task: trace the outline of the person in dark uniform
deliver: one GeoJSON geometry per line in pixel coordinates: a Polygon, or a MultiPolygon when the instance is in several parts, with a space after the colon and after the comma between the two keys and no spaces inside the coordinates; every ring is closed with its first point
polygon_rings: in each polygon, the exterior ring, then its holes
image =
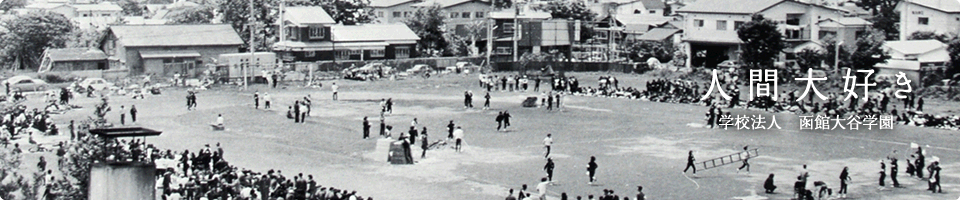
{"type": "Polygon", "coordinates": [[[386,129],[385,120],[384,116],[381,115],[380,120],[380,128],[379,135],[382,137],[386,135],[386,129]]]}
{"type": "Polygon", "coordinates": [[[589,180],[588,184],[593,184],[596,180],[596,176],[595,178],[596,172],[596,168],[597,170],[598,166],[596,162],[595,163],[596,159],[594,156],[591,156],[590,161],[588,164],[587,168],[587,172],[589,180]]]}
{"type": "Polygon", "coordinates": [[[125,125],[126,118],[126,114],[125,109],[123,105],[121,105],[120,110],[120,121],[121,125],[125,125]]]}
{"type": "Polygon", "coordinates": [[[131,105],[130,113],[131,117],[131,121],[134,123],[136,123],[137,119],[137,114],[138,110],[136,109],[135,105],[131,105]]]}
{"type": "Polygon", "coordinates": [[[917,171],[916,169],[916,173],[917,177],[921,178],[925,177],[923,175],[923,171],[925,163],[925,157],[923,154],[923,152],[922,147],[918,146],[917,149],[917,159],[915,160],[916,164],[915,164],[917,171]]]}
{"type": "Polygon", "coordinates": [[[428,150],[429,146],[428,140],[427,127],[423,127],[421,133],[421,143],[422,153],[421,158],[425,158],[426,151],[428,150]]]}
{"type": "Polygon", "coordinates": [[[771,194],[774,193],[775,189],[777,188],[774,183],[774,175],[772,172],[765,181],[764,185],[765,193],[771,194]]]}
{"type": "Polygon", "coordinates": [[[362,122],[363,128],[363,139],[365,139],[369,138],[370,130],[371,126],[368,120],[368,117],[365,116],[363,119],[363,124],[362,122]]]}
{"type": "Polygon", "coordinates": [[[535,79],[534,83],[535,82],[534,89],[535,93],[537,91],[539,91],[539,89],[541,81],[539,78],[535,78],[534,81],[535,79]]]}
{"type": "Polygon", "coordinates": [[[447,125],[448,131],[448,138],[453,138],[453,134],[455,126],[454,122],[452,121],[454,120],[450,120],[449,124],[447,125]]]}
{"type": "Polygon", "coordinates": [[[487,92],[484,97],[485,99],[483,108],[484,110],[489,109],[490,105],[490,100],[491,96],[490,96],[489,92],[487,92]]]}
{"type": "Polygon", "coordinates": [[[900,185],[897,179],[898,167],[898,163],[896,158],[890,158],[890,178],[893,183],[893,186],[896,187],[900,187],[900,185]]]}
{"type": "Polygon", "coordinates": [[[409,137],[409,141],[411,145],[415,145],[416,140],[418,135],[418,131],[416,130],[415,126],[411,126],[408,132],[410,139],[409,137]]]}
{"type": "Polygon", "coordinates": [[[885,187],[886,171],[886,164],[881,160],[880,159],[881,169],[879,172],[880,174],[879,182],[879,186],[883,187],[884,185],[885,187]]]}
{"type": "Polygon", "coordinates": [[[504,115],[502,111],[497,113],[499,114],[497,115],[495,120],[496,120],[498,124],[497,129],[497,131],[500,131],[502,127],[503,123],[503,119],[504,115]]]}
{"type": "Polygon", "coordinates": [[[923,110],[924,101],[922,96],[920,96],[919,98],[918,96],[916,110],[922,112],[923,110]]]}
{"type": "Polygon", "coordinates": [[[300,102],[296,100],[293,106],[293,111],[295,122],[295,123],[299,123],[301,119],[300,118],[300,102]]]}
{"type": "Polygon", "coordinates": [[[259,92],[255,92],[254,96],[252,97],[254,97],[254,101],[255,109],[259,109],[259,103],[260,101],[259,92]]]}
{"type": "Polygon", "coordinates": [[[547,161],[546,165],[544,166],[544,170],[547,174],[547,177],[548,181],[552,182],[553,173],[555,166],[555,165],[551,158],[548,158],[547,161]]]}
{"type": "Polygon", "coordinates": [[[842,171],[839,177],[841,181],[841,187],[838,193],[840,196],[840,198],[845,198],[845,197],[847,193],[847,188],[849,181],[851,181],[848,170],[850,170],[845,166],[842,171]]]}
{"type": "Polygon", "coordinates": [[[693,155],[693,150],[689,151],[688,160],[687,164],[683,172],[686,173],[688,169],[692,168],[693,170],[693,174],[696,174],[696,168],[694,163],[695,161],[695,159],[693,155]]]}
{"type": "Polygon", "coordinates": [[[548,93],[547,102],[547,110],[552,110],[554,101],[553,95],[549,94],[548,93]]]}
{"type": "Polygon", "coordinates": [[[507,130],[505,129],[512,124],[510,124],[510,120],[511,114],[510,116],[509,111],[505,110],[503,113],[504,129],[507,130]]]}
{"type": "Polygon", "coordinates": [[[929,183],[930,185],[929,190],[933,192],[934,193],[942,193],[941,180],[940,176],[940,172],[942,169],[939,165],[939,161],[935,161],[928,167],[930,171],[929,183]]]}

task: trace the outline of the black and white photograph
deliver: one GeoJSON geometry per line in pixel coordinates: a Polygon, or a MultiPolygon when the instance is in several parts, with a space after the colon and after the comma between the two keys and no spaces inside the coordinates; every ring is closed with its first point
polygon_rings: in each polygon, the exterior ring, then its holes
{"type": "Polygon", "coordinates": [[[960,200],[960,0],[0,0],[0,200],[652,200],[881,200],[960,200]]]}

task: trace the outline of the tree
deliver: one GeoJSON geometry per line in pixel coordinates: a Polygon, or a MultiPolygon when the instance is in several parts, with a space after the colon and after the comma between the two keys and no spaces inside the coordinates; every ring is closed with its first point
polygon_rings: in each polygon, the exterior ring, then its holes
{"type": "Polygon", "coordinates": [[[627,48],[630,54],[628,57],[637,62],[645,62],[651,58],[655,58],[662,63],[670,62],[673,58],[675,49],[672,43],[664,41],[659,42],[653,41],[642,41],[629,44],[627,48]]]}
{"type": "Polygon", "coordinates": [[[39,64],[40,57],[45,49],[50,48],[64,48],[71,34],[77,27],[68,19],[61,14],[50,12],[32,12],[23,16],[7,21],[1,26],[9,31],[0,37],[0,55],[4,55],[1,60],[10,66],[11,64],[16,66],[20,69],[36,69],[39,64]]]}
{"type": "Polygon", "coordinates": [[[953,74],[960,73],[960,38],[955,38],[949,42],[948,45],[948,50],[950,57],[950,64],[948,69],[946,75],[951,78],[953,74]]]}
{"type": "Polygon", "coordinates": [[[850,50],[842,46],[839,48],[840,52],[839,59],[840,57],[839,66],[833,66],[837,57],[837,44],[838,42],[835,37],[829,36],[822,39],[824,45],[824,49],[826,50],[822,56],[822,61],[829,65],[834,67],[836,69],[843,67],[850,67],[850,60],[848,60],[850,54],[850,50]]]}
{"type": "Polygon", "coordinates": [[[300,6],[321,6],[337,23],[341,23],[345,25],[351,25],[374,22],[376,18],[374,10],[369,7],[370,1],[368,0],[306,0],[302,1],[292,2],[291,5],[300,6]]]}
{"type": "Polygon", "coordinates": [[[597,14],[588,9],[582,1],[551,1],[546,4],[536,8],[536,9],[551,13],[552,18],[557,19],[569,19],[585,21],[592,21],[597,14]]]}
{"type": "Polygon", "coordinates": [[[144,8],[143,10],[143,8],[138,1],[130,0],[123,0],[118,2],[120,7],[122,8],[122,11],[123,15],[128,16],[139,16],[143,15],[144,8]]]}
{"type": "Polygon", "coordinates": [[[494,6],[499,9],[504,9],[512,7],[513,3],[512,0],[493,0],[494,2],[494,6]]]}
{"type": "Polygon", "coordinates": [[[444,28],[445,26],[444,20],[445,18],[442,12],[442,8],[437,3],[434,6],[418,9],[411,18],[408,18],[406,22],[407,26],[418,35],[420,39],[417,44],[417,50],[423,55],[436,56],[440,56],[449,43],[444,36],[445,32],[444,28]]]}
{"type": "Polygon", "coordinates": [[[895,9],[896,6],[901,0],[860,0],[856,5],[872,12],[873,16],[870,20],[873,24],[872,27],[876,29],[881,30],[886,33],[884,37],[888,40],[894,40],[898,38],[900,34],[897,25],[899,22],[899,14],[895,9]]]}
{"type": "Polygon", "coordinates": [[[206,24],[211,23],[215,15],[214,11],[214,7],[205,5],[189,8],[188,8],[182,12],[177,13],[170,18],[169,24],[206,24]]]}
{"type": "Polygon", "coordinates": [[[772,67],[774,60],[781,52],[785,47],[782,34],[777,29],[777,23],[773,21],[766,19],[761,15],[754,15],[750,21],[737,28],[737,34],[742,42],[740,57],[744,64],[753,69],[757,69],[765,67],[772,67]]]}
{"type": "Polygon", "coordinates": [[[78,29],[72,32],[66,47],[77,48],[94,48],[98,47],[100,38],[105,33],[92,29],[78,29]]]}
{"type": "Polygon", "coordinates": [[[0,1],[0,10],[6,11],[10,11],[12,9],[18,8],[22,8],[27,4],[27,0],[2,0],[4,1],[0,1]]]}
{"type": "Polygon", "coordinates": [[[811,48],[807,48],[802,50],[797,55],[797,63],[800,67],[802,72],[806,72],[810,68],[819,68],[825,56],[823,52],[819,50],[811,48]]]}
{"type": "Polygon", "coordinates": [[[850,66],[855,70],[862,70],[873,69],[874,66],[879,63],[885,63],[890,56],[885,53],[882,48],[885,37],[883,31],[870,31],[872,32],[857,39],[856,44],[857,49],[849,56],[849,60],[853,61],[850,66]]]}
{"type": "MultiPolygon", "coordinates": [[[[249,5],[250,1],[244,0],[220,0],[218,4],[218,10],[223,23],[229,23],[246,42],[250,37],[250,30],[251,26],[256,27],[255,40],[259,43],[255,45],[255,50],[262,51],[270,50],[270,47],[277,37],[277,26],[273,23],[276,21],[278,12],[277,6],[279,5],[277,0],[254,0],[254,12],[253,21],[250,21],[250,14],[249,5]]],[[[240,48],[245,49],[249,48],[249,44],[243,44],[240,48]]]]}
{"type": "Polygon", "coordinates": [[[481,21],[475,21],[469,22],[460,27],[455,31],[446,32],[446,38],[451,44],[447,50],[450,55],[463,56],[477,56],[479,53],[476,45],[478,40],[484,37],[486,32],[486,19],[481,21]]]}
{"type": "Polygon", "coordinates": [[[930,31],[918,31],[913,33],[906,39],[909,40],[928,40],[932,39],[940,41],[944,43],[949,43],[953,40],[954,36],[947,34],[938,34],[934,32],[930,31]]]}

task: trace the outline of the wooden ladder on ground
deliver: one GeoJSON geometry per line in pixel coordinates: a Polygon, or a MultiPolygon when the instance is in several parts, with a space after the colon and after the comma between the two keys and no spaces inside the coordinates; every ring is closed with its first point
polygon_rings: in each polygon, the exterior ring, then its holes
{"type": "Polygon", "coordinates": [[[758,149],[754,148],[748,150],[708,160],[697,163],[695,164],[701,169],[699,170],[704,170],[718,167],[733,163],[740,163],[742,160],[759,156],[758,149]]]}

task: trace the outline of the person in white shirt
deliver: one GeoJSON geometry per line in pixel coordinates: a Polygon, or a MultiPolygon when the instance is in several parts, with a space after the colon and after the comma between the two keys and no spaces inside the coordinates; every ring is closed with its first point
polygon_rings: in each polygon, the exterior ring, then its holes
{"type": "Polygon", "coordinates": [[[271,104],[270,104],[272,99],[270,95],[270,94],[265,92],[264,95],[264,109],[269,109],[271,104]]]}
{"type": "Polygon", "coordinates": [[[418,126],[419,125],[417,121],[417,118],[414,118],[411,123],[411,127],[415,127],[414,128],[418,126]]]}
{"type": "Polygon", "coordinates": [[[459,126],[454,130],[453,134],[455,139],[455,148],[457,152],[460,152],[462,148],[462,141],[464,136],[464,132],[460,126],[459,126]]]}
{"type": "Polygon", "coordinates": [[[336,101],[337,99],[338,101],[338,89],[339,87],[334,81],[331,86],[332,94],[332,99],[336,101]]]}
{"type": "Polygon", "coordinates": [[[548,158],[551,150],[551,146],[553,142],[553,140],[550,133],[543,139],[543,143],[546,151],[545,154],[545,158],[548,158]]]}
{"type": "Polygon", "coordinates": [[[216,121],[217,125],[222,127],[224,123],[224,118],[223,120],[222,114],[218,114],[217,120],[216,121]]]}
{"type": "Polygon", "coordinates": [[[549,183],[549,181],[547,181],[547,178],[541,178],[541,182],[539,183],[538,184],[536,188],[538,193],[538,196],[540,200],[546,200],[547,186],[549,183]]]}

